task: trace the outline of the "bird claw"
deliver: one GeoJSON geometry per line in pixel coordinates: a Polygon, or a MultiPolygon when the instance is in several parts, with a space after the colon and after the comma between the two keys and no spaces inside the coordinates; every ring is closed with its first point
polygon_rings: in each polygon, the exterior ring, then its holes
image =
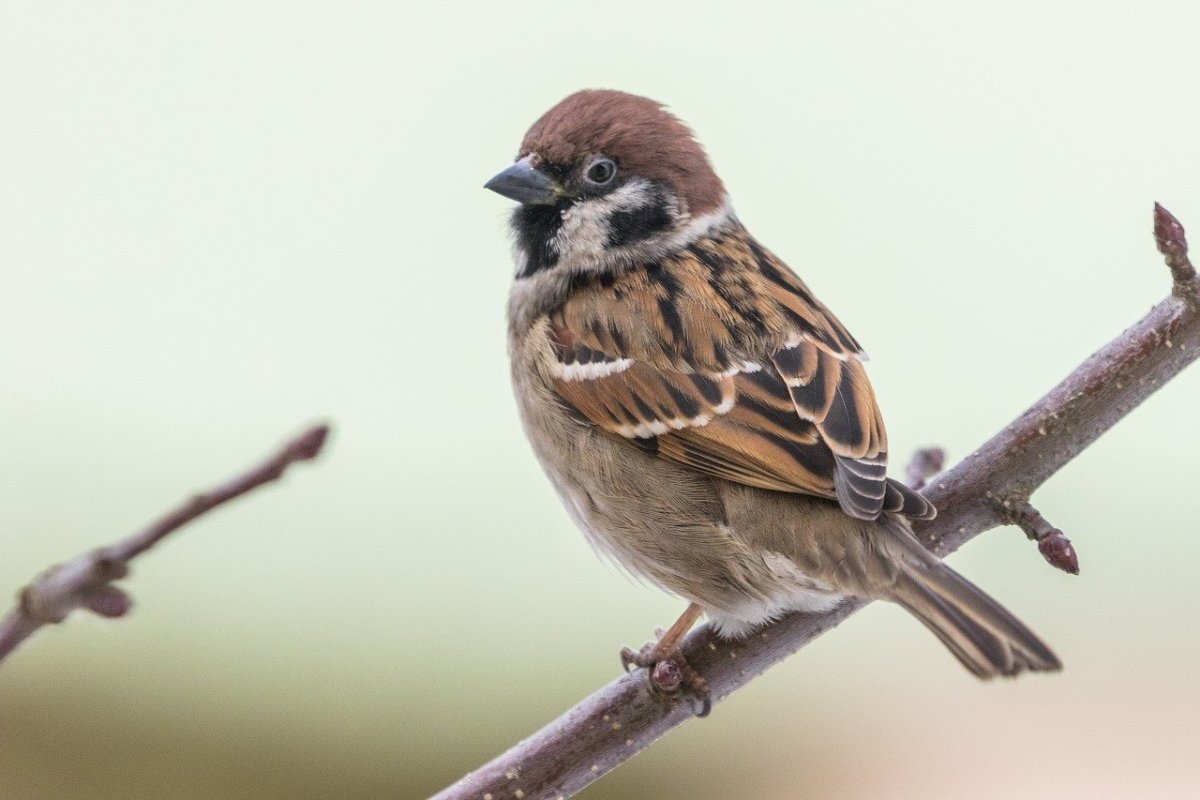
{"type": "Polygon", "coordinates": [[[653,666],[656,660],[654,652],[657,646],[657,642],[648,642],[638,652],[628,647],[622,647],[620,654],[622,665],[626,673],[630,672],[633,668],[653,666]]]}
{"type": "Polygon", "coordinates": [[[648,681],[655,690],[670,697],[686,687],[700,704],[695,716],[706,717],[711,710],[711,691],[706,679],[688,663],[678,645],[663,647],[661,640],[645,644],[638,652],[624,646],[620,652],[621,663],[627,673],[634,667],[648,668],[648,681]]]}

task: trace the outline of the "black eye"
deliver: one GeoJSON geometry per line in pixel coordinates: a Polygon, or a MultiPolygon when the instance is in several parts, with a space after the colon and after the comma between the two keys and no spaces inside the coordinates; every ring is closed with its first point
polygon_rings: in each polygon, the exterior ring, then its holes
{"type": "Polygon", "coordinates": [[[590,183],[597,186],[602,186],[611,182],[615,176],[617,169],[615,164],[612,160],[605,158],[598,158],[586,169],[585,176],[586,180],[590,183]]]}

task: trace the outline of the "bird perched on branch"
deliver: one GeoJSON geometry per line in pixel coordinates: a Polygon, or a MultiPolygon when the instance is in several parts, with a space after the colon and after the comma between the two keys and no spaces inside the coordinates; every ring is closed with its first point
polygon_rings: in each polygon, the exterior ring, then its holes
{"type": "Polygon", "coordinates": [[[567,509],[595,546],[629,570],[689,601],[689,608],[671,628],[639,652],[622,651],[626,665],[651,666],[670,658],[683,667],[691,688],[707,702],[707,685],[684,661],[679,644],[702,612],[724,636],[738,637],[790,611],[827,611],[848,596],[895,601],[923,621],[970,671],[981,678],[1061,668],[1056,655],[1012,614],[925,549],[913,535],[908,518],[930,519],[936,511],[922,496],[887,476],[887,436],[857,341],[796,274],[748,233],[733,213],[723,185],[689,128],[655,101],[621,92],[594,90],[574,93],[544,114],[527,132],[514,162],[485,185],[520,204],[511,217],[516,267],[508,308],[512,380],[527,436],[567,509]]]}

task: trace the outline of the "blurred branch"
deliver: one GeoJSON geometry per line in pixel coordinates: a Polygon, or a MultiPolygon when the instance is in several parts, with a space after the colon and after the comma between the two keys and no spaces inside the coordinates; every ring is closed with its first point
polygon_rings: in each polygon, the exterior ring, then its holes
{"type": "MultiPolygon", "coordinates": [[[[942,557],[982,532],[1007,523],[1021,523],[1040,543],[1063,535],[1028,504],[1033,491],[1155,391],[1200,356],[1200,282],[1188,258],[1183,228],[1164,208],[1154,206],[1155,239],[1173,274],[1173,292],[1138,322],[1084,362],[1048,394],[963,461],[925,487],[922,493],[940,509],[937,519],[915,525],[919,537],[942,557]]],[[[572,795],[693,716],[692,705],[654,691],[641,670],[622,677],[588,697],[541,730],[437,795],[436,800],[498,800],[566,797],[572,795]]],[[[687,661],[705,676],[717,702],[866,605],[858,599],[849,599],[827,614],[791,614],[740,643],[720,640],[706,624],[690,634],[683,650],[687,661]]],[[[929,468],[921,465],[915,474],[923,480],[929,468]]]]}
{"type": "Polygon", "coordinates": [[[105,617],[122,617],[132,608],[132,599],[112,582],[128,575],[130,561],[156,544],[172,532],[216,507],[280,478],[292,464],[313,459],[319,454],[328,434],[328,428],[323,425],[311,428],[291,441],[266,461],[207,493],[196,495],[143,530],[114,544],[82,554],[66,562],[49,568],[20,592],[18,605],[0,621],[0,661],[42,626],[62,622],[73,610],[83,608],[105,617]]]}
{"type": "Polygon", "coordinates": [[[927,485],[929,481],[943,470],[946,456],[945,450],[939,447],[917,449],[909,463],[906,472],[906,482],[913,490],[921,490],[927,485]]]}

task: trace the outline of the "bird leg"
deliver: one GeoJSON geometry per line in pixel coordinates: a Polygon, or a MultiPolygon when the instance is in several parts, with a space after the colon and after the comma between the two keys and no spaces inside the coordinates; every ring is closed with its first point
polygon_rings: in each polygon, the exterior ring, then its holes
{"type": "Polygon", "coordinates": [[[658,640],[645,644],[638,652],[624,646],[620,653],[623,668],[628,672],[632,666],[649,668],[651,685],[665,694],[673,694],[682,686],[690,690],[701,702],[701,707],[696,716],[706,716],[711,709],[710,689],[706,680],[684,659],[681,647],[684,638],[700,617],[702,610],[698,604],[692,602],[675,623],[665,632],[657,630],[658,640]]]}

